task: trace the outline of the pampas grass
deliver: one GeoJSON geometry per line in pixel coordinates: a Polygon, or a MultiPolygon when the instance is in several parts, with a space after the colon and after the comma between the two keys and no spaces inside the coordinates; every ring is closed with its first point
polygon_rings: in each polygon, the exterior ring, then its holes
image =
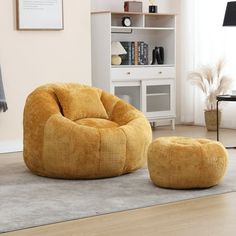
{"type": "Polygon", "coordinates": [[[225,65],[224,60],[219,60],[219,62],[213,67],[207,66],[203,66],[195,71],[189,73],[188,78],[188,79],[202,91],[206,98],[205,100],[206,106],[206,110],[215,110],[216,108],[216,96],[224,94],[226,94],[229,90],[232,84],[232,78],[224,75],[222,75],[222,73],[224,66],[225,65]]]}

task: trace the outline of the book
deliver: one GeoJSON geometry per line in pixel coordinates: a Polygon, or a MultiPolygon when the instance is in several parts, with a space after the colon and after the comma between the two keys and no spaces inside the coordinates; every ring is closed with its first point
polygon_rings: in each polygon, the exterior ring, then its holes
{"type": "Polygon", "coordinates": [[[143,61],[144,65],[148,65],[149,64],[148,57],[148,44],[144,43],[143,48],[143,61]]]}
{"type": "Polygon", "coordinates": [[[149,64],[148,59],[148,44],[142,41],[123,41],[119,42],[121,43],[125,50],[126,50],[127,54],[120,55],[120,56],[122,60],[121,65],[147,65],[149,64]]]}
{"type": "Polygon", "coordinates": [[[120,56],[122,60],[121,65],[130,65],[132,64],[132,60],[131,55],[132,57],[131,46],[132,42],[128,41],[123,41],[121,42],[120,42],[124,48],[126,50],[127,54],[120,55],[120,56]]]}
{"type": "Polygon", "coordinates": [[[138,43],[136,40],[134,43],[134,65],[138,65],[138,43]]]}
{"type": "Polygon", "coordinates": [[[144,65],[144,43],[145,42],[142,41],[138,42],[138,65],[144,65]]]}

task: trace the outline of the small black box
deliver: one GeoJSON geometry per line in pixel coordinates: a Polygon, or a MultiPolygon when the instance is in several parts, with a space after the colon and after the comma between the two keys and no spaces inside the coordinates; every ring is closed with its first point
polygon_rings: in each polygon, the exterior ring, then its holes
{"type": "Polygon", "coordinates": [[[157,5],[150,5],[149,8],[149,13],[157,13],[158,9],[157,5]]]}

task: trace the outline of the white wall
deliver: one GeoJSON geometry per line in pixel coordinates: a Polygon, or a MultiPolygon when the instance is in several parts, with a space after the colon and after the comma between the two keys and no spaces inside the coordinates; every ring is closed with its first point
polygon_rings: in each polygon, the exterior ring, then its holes
{"type": "Polygon", "coordinates": [[[2,69],[2,73],[6,96],[9,109],[6,113],[0,113],[0,152],[15,151],[22,149],[22,141],[23,131],[22,127],[23,109],[26,97],[34,88],[42,84],[54,82],[77,82],[87,84],[91,84],[91,69],[90,22],[90,1],[66,0],[64,0],[64,31],[16,31],[16,0],[0,0],[0,62],[2,69]]]}

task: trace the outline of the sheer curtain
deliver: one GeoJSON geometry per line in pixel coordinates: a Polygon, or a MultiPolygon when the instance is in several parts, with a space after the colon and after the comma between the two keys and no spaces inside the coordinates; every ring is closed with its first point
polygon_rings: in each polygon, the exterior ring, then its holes
{"type": "MultiPolygon", "coordinates": [[[[236,27],[222,27],[226,5],[228,1],[224,0],[217,1],[209,0],[181,0],[181,42],[182,40],[181,50],[181,121],[185,123],[191,122],[198,125],[204,125],[204,98],[203,94],[191,85],[187,79],[187,74],[201,65],[215,65],[219,59],[224,58],[226,63],[224,74],[229,75],[236,81],[236,27]]],[[[222,124],[223,127],[236,128],[236,103],[223,103],[222,124]]],[[[232,89],[236,89],[235,82],[232,89]]]]}

